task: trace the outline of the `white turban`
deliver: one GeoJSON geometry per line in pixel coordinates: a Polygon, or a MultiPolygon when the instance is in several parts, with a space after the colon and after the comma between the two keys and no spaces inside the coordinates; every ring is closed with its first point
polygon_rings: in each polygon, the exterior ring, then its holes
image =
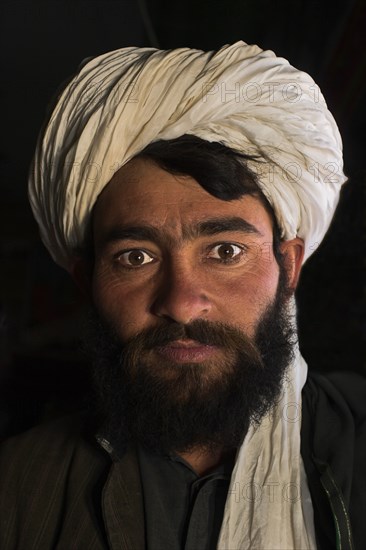
{"type": "Polygon", "coordinates": [[[328,228],[338,201],[340,187],[344,181],[341,139],[335,122],[319,89],[310,76],[294,68],[284,59],[240,41],[214,52],[183,48],[167,51],[150,48],[124,48],[96,57],[86,64],[64,90],[38,143],[29,183],[29,195],[34,214],[40,227],[42,239],[56,262],[70,270],[75,254],[83,247],[92,209],[100,193],[118,169],[153,141],[173,139],[185,134],[191,134],[210,141],[217,141],[245,153],[258,155],[263,162],[248,161],[249,168],[258,173],[259,185],[273,208],[284,238],[289,239],[298,236],[305,240],[305,260],[319,244],[328,228]]]}

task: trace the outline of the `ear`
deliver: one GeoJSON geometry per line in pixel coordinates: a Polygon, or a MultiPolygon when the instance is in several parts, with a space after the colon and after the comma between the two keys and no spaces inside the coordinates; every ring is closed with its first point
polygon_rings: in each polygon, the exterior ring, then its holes
{"type": "Polygon", "coordinates": [[[294,291],[296,289],[298,282],[302,265],[304,254],[304,250],[305,248],[303,240],[299,238],[295,238],[290,240],[284,241],[280,243],[280,250],[284,257],[284,262],[288,277],[288,282],[290,289],[294,291]]]}
{"type": "Polygon", "coordinates": [[[93,268],[92,263],[84,258],[80,257],[76,257],[74,260],[70,270],[70,273],[74,281],[86,298],[91,299],[92,293],[92,280],[93,268]]]}

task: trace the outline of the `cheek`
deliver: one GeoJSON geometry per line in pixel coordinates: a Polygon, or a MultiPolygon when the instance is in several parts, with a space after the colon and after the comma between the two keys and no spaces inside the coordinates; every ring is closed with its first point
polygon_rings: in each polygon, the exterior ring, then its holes
{"type": "Polygon", "coordinates": [[[128,283],[122,281],[118,278],[103,270],[96,270],[93,279],[93,302],[98,312],[118,333],[122,339],[127,339],[134,335],[146,326],[148,295],[146,288],[142,287],[132,289],[128,283]]]}
{"type": "Polygon", "coordinates": [[[245,273],[242,274],[220,289],[220,297],[221,305],[225,308],[227,317],[234,323],[248,330],[252,327],[255,328],[259,319],[269,305],[275,298],[277,290],[279,274],[279,270],[277,264],[264,263],[263,265],[257,265],[251,269],[247,269],[245,273]]]}

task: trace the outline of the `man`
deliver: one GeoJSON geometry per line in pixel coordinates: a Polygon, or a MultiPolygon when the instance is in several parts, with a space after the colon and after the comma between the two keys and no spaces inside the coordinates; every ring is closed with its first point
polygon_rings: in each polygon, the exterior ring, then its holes
{"type": "Polygon", "coordinates": [[[125,48],[88,61],[63,91],[39,141],[30,180],[30,200],[45,243],[56,262],[66,268],[91,299],[92,309],[84,345],[91,356],[95,394],[83,414],[44,425],[5,443],[1,456],[2,479],[1,548],[221,549],[360,548],[362,537],[362,510],[365,506],[363,380],[307,376],[307,367],[297,347],[294,294],[302,265],[329,227],[343,181],[341,142],[337,128],[313,80],[270,52],[240,42],[216,52],[182,49],[164,52],[152,49],[125,48]]]}

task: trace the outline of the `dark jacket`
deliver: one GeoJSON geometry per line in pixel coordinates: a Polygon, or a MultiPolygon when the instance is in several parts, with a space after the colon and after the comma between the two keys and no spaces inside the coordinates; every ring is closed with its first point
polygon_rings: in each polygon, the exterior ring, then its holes
{"type": "MultiPolygon", "coordinates": [[[[68,417],[32,429],[3,443],[0,456],[0,550],[145,550],[142,491],[136,454],[132,448],[120,458],[114,457],[103,449],[94,439],[83,434],[83,418],[68,417]]],[[[363,550],[366,530],[366,381],[359,376],[337,374],[327,377],[316,375],[310,376],[303,390],[302,433],[302,453],[313,503],[318,548],[322,550],[349,549],[363,550]]]]}

